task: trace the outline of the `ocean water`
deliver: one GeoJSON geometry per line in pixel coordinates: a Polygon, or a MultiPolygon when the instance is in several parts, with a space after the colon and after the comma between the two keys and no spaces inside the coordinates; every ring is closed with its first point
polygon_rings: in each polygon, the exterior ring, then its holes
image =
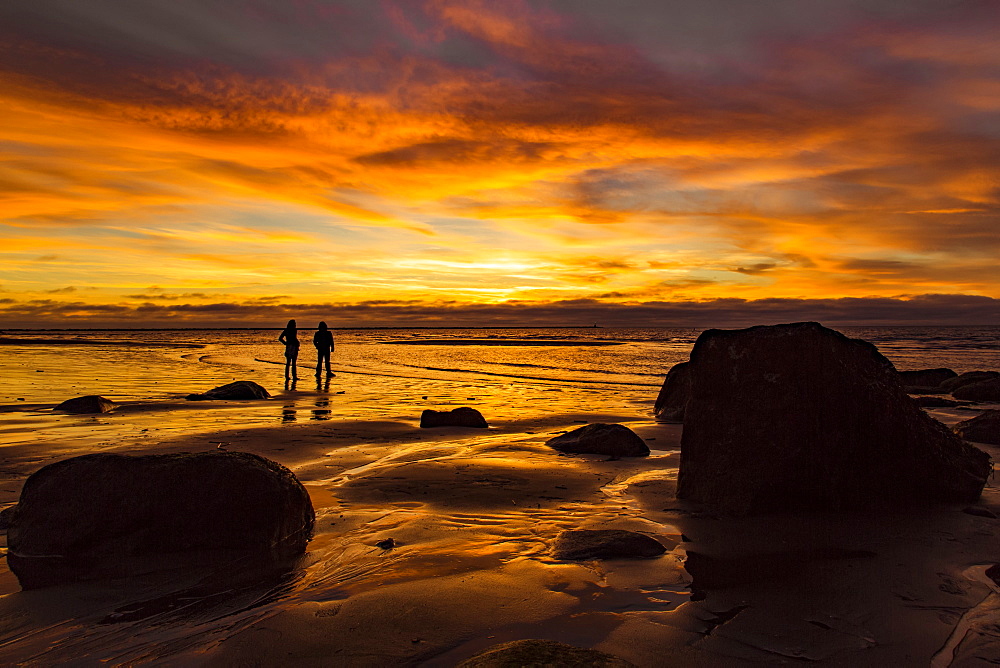
{"type": "MultiPolygon", "coordinates": [[[[671,366],[686,359],[701,329],[685,328],[628,329],[620,328],[545,329],[409,329],[335,330],[334,371],[352,377],[355,386],[390,380],[537,386],[566,389],[613,389],[637,398],[654,394],[671,366]],[[474,340],[484,345],[453,345],[474,340]],[[553,341],[566,345],[540,345],[553,341]]],[[[72,396],[97,393],[122,402],[174,399],[236,379],[255,379],[274,393],[283,389],[283,347],[276,341],[279,330],[111,330],[7,331],[6,338],[59,342],[0,346],[0,403],[56,403],[72,396]]],[[[914,327],[840,328],[844,334],[872,342],[899,369],[948,367],[960,372],[981,369],[1000,369],[1000,327],[914,327]]],[[[302,330],[298,390],[308,390],[315,358],[309,339],[313,330],[302,330]]]]}
{"type": "MultiPolygon", "coordinates": [[[[539,385],[567,388],[612,388],[639,396],[656,391],[670,366],[686,359],[701,330],[689,328],[630,329],[404,329],[336,330],[335,372],[351,375],[360,384],[377,379],[389,379],[539,385]],[[493,345],[449,345],[475,339],[493,345]],[[553,341],[568,345],[532,345],[553,341]]],[[[283,349],[274,330],[80,330],[40,331],[7,331],[7,338],[58,342],[3,346],[0,350],[0,403],[57,403],[71,396],[99,394],[123,401],[171,399],[239,378],[260,379],[273,393],[283,382],[283,349]]],[[[1000,368],[1000,327],[841,328],[846,335],[871,341],[901,370],[944,366],[959,371],[1000,368]]],[[[312,330],[301,330],[300,379],[304,390],[316,359],[309,341],[312,330]]]]}

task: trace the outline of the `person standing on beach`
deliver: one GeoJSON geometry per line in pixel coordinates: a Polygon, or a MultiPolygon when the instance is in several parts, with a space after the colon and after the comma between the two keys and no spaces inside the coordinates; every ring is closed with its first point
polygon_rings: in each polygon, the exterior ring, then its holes
{"type": "Polygon", "coordinates": [[[278,342],[285,344],[285,378],[287,379],[291,376],[292,379],[298,379],[297,372],[297,360],[300,344],[297,334],[297,327],[295,319],[290,319],[278,338],[278,342]]]}
{"type": "Polygon", "coordinates": [[[327,376],[333,375],[331,368],[330,361],[331,354],[334,349],[334,339],[325,322],[321,321],[312,339],[317,351],[317,355],[316,376],[320,376],[322,367],[325,361],[325,367],[327,376]]]}

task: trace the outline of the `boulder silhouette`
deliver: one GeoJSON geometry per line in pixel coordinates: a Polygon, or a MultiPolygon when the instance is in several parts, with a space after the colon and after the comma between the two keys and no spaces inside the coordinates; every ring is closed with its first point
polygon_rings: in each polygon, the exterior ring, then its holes
{"type": "Polygon", "coordinates": [[[952,396],[957,399],[978,402],[1000,402],[1000,378],[992,378],[962,386],[952,391],[952,396]]]}
{"type": "Polygon", "coordinates": [[[424,410],[421,415],[420,428],[428,428],[450,426],[481,428],[488,428],[488,423],[479,411],[470,407],[460,407],[449,411],[424,410]]]}
{"type": "Polygon", "coordinates": [[[659,420],[667,422],[683,422],[685,409],[690,396],[689,362],[682,362],[673,366],[668,372],[654,405],[654,415],[659,420]]]}
{"type": "Polygon", "coordinates": [[[562,560],[583,560],[629,558],[650,558],[664,553],[666,549],[660,542],[642,533],[624,530],[565,530],[558,536],[553,551],[553,557],[562,560]]]}
{"type": "Polygon", "coordinates": [[[537,639],[523,639],[494,646],[475,655],[459,664],[456,668],[635,668],[635,665],[619,657],[595,650],[576,647],[551,640],[537,639]]]}
{"type": "Polygon", "coordinates": [[[734,515],[801,510],[839,510],[897,507],[938,502],[971,502],[977,500],[993,466],[988,455],[959,439],[947,427],[925,414],[907,394],[892,364],[868,342],[848,338],[815,322],[807,322],[733,330],[708,330],[700,335],[691,353],[691,397],[685,413],[677,496],[710,504],[734,515]]]}
{"type": "Polygon", "coordinates": [[[996,445],[1000,445],[1000,410],[987,410],[981,414],[968,420],[960,422],[953,426],[955,433],[965,440],[996,445]]]}
{"type": "Polygon", "coordinates": [[[906,387],[933,388],[938,387],[941,383],[951,379],[957,377],[957,373],[951,369],[944,368],[898,371],[902,383],[906,387]]]}
{"type": "Polygon", "coordinates": [[[945,381],[941,383],[940,388],[950,393],[961,387],[987,380],[1000,377],[1000,372],[992,371],[971,371],[960,374],[954,378],[945,381]]]}
{"type": "Polygon", "coordinates": [[[87,395],[67,400],[54,407],[53,410],[77,414],[90,414],[107,413],[112,411],[117,407],[115,403],[110,400],[98,395],[87,395]]]}
{"type": "Polygon", "coordinates": [[[307,491],[289,470],[277,463],[249,452],[217,452],[135,456],[115,454],[91,454],[68,459],[42,467],[26,480],[19,500],[8,518],[8,563],[24,590],[83,580],[121,578],[185,564],[212,565],[240,560],[240,568],[257,567],[276,568],[289,563],[302,554],[313,532],[314,512],[307,491]]]}
{"type": "Polygon", "coordinates": [[[190,401],[209,400],[250,400],[265,399],[270,397],[268,391],[260,385],[252,381],[236,381],[225,385],[220,386],[201,394],[190,394],[185,398],[190,401]]]}
{"type": "Polygon", "coordinates": [[[617,424],[594,423],[589,424],[548,440],[546,444],[561,452],[585,454],[599,454],[614,457],[633,457],[650,455],[650,450],[641,437],[627,427],[617,424]]]}

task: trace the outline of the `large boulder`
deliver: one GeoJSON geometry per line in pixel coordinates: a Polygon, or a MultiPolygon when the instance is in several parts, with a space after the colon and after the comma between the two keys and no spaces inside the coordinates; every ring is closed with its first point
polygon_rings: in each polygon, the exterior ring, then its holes
{"type": "Polygon", "coordinates": [[[428,428],[452,426],[478,428],[488,428],[488,423],[479,411],[470,407],[460,407],[449,411],[424,410],[421,415],[420,428],[428,428]]]}
{"type": "Polygon", "coordinates": [[[978,402],[1000,402],[1000,378],[990,378],[990,379],[962,386],[952,391],[952,395],[957,399],[978,402]]]}
{"type": "Polygon", "coordinates": [[[289,470],[277,463],[251,453],[218,451],[205,453],[132,456],[116,454],[88,454],[48,465],[30,475],[9,518],[7,562],[25,590],[75,581],[125,577],[183,564],[222,565],[239,558],[241,570],[253,565],[269,568],[288,564],[303,553],[313,531],[314,513],[307,491],[289,470]]]}
{"type": "Polygon", "coordinates": [[[585,454],[599,454],[614,457],[625,457],[646,456],[650,454],[650,450],[641,437],[624,425],[618,424],[595,423],[589,424],[548,440],[546,444],[561,452],[585,454]]]}
{"type": "Polygon", "coordinates": [[[920,409],[905,392],[894,366],[870,343],[853,339],[811,322],[731,330],[708,330],[699,337],[691,353],[691,397],[685,413],[677,496],[714,505],[731,515],[804,510],[838,510],[898,507],[935,502],[967,503],[977,500],[993,466],[988,455],[966,443],[920,409]]]}
{"type": "Polygon", "coordinates": [[[898,371],[902,384],[907,387],[936,387],[948,380],[957,377],[957,373],[951,369],[947,368],[936,368],[932,369],[898,371]]]}
{"type": "Polygon", "coordinates": [[[682,362],[673,366],[668,372],[654,405],[654,414],[657,419],[666,422],[683,422],[685,409],[690,396],[689,362],[682,362]]]}
{"type": "Polygon", "coordinates": [[[961,387],[968,385],[995,378],[1000,377],[1000,372],[992,371],[971,371],[960,374],[954,378],[945,381],[941,383],[940,388],[950,393],[961,387]]]}
{"type": "Polygon", "coordinates": [[[94,414],[107,413],[112,411],[117,407],[115,403],[110,400],[98,395],[87,395],[67,400],[54,407],[53,410],[77,414],[94,414]]]}
{"type": "Polygon", "coordinates": [[[981,414],[968,420],[960,422],[953,426],[953,430],[962,438],[966,440],[996,445],[1000,445],[1000,410],[987,410],[981,414]]]}
{"type": "Polygon", "coordinates": [[[252,381],[236,381],[225,385],[220,386],[201,394],[190,394],[185,397],[188,401],[209,400],[249,400],[268,399],[270,395],[267,390],[260,385],[252,381]]]}
{"type": "Polygon", "coordinates": [[[660,542],[644,534],[626,530],[581,530],[564,530],[557,539],[553,549],[553,557],[562,560],[582,560],[657,557],[667,550],[660,542]]]}
{"type": "Polygon", "coordinates": [[[634,664],[615,656],[595,650],[580,648],[550,640],[538,639],[523,639],[494,646],[458,664],[457,668],[635,668],[634,664]]]}

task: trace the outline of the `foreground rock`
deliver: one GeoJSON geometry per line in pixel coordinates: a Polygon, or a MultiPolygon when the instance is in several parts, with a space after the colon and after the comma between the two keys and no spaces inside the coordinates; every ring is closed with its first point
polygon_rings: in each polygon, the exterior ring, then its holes
{"type": "Polygon", "coordinates": [[[1000,402],[1000,378],[992,378],[987,380],[982,381],[962,386],[953,391],[951,395],[958,399],[979,402],[1000,402]]]}
{"type": "Polygon", "coordinates": [[[424,410],[421,415],[420,428],[427,428],[451,426],[479,428],[488,428],[488,423],[479,411],[470,407],[460,407],[449,411],[424,410]]]}
{"type": "Polygon", "coordinates": [[[548,440],[546,444],[561,452],[585,454],[598,454],[616,457],[625,457],[646,456],[650,454],[650,450],[641,437],[627,427],[617,424],[594,423],[586,425],[554,438],[548,440]]]}
{"type": "Polygon", "coordinates": [[[270,395],[267,390],[260,385],[252,381],[235,381],[235,382],[214,388],[202,394],[190,394],[185,398],[190,401],[205,400],[249,400],[268,399],[270,395]]]}
{"type": "Polygon", "coordinates": [[[495,646],[476,655],[459,664],[456,668],[635,668],[634,664],[615,656],[595,650],[580,648],[549,640],[527,639],[510,642],[495,646]]]}
{"type": "Polygon", "coordinates": [[[1000,410],[988,410],[977,416],[954,425],[953,429],[957,435],[966,440],[996,445],[1000,445],[1000,410]]]}
{"type": "Polygon", "coordinates": [[[1000,377],[1000,372],[992,371],[969,371],[961,374],[953,378],[943,382],[940,386],[940,388],[950,393],[961,387],[991,379],[1000,377]]]}
{"type": "Polygon", "coordinates": [[[932,388],[938,387],[944,382],[958,376],[956,372],[951,369],[945,368],[899,371],[899,376],[904,386],[909,387],[932,388]]]}
{"type": "Polygon", "coordinates": [[[896,369],[868,342],[850,339],[817,323],[798,323],[731,331],[708,330],[698,338],[691,355],[691,398],[686,409],[677,497],[708,503],[734,515],[801,510],[839,510],[918,505],[936,502],[968,503],[977,500],[991,470],[990,456],[966,443],[915,405],[905,392],[896,369]]]}
{"type": "Polygon", "coordinates": [[[553,551],[553,557],[562,560],[583,560],[629,558],[651,558],[663,554],[666,550],[662,544],[647,535],[627,530],[568,530],[562,532],[557,539],[553,551]]]}
{"type": "Polygon", "coordinates": [[[314,513],[307,491],[287,468],[254,454],[238,452],[207,453],[138,456],[95,454],[71,458],[44,467],[28,477],[8,522],[8,564],[25,590],[84,580],[119,578],[186,564],[217,565],[240,559],[240,569],[281,567],[302,554],[313,532],[314,513]]]}
{"type": "Polygon", "coordinates": [[[107,413],[112,411],[117,407],[115,403],[110,400],[98,395],[87,395],[67,400],[56,406],[53,410],[77,414],[92,414],[107,413]]]}
{"type": "Polygon", "coordinates": [[[682,362],[673,366],[668,372],[654,405],[654,414],[657,419],[667,422],[683,422],[685,409],[690,396],[689,362],[682,362]]]}

